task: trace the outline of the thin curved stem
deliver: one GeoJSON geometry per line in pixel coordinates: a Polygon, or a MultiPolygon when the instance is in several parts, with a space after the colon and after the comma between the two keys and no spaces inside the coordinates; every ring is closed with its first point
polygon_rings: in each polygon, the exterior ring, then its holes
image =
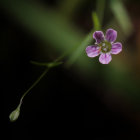
{"type": "MultiPolygon", "coordinates": [[[[58,65],[62,64],[62,62],[58,62],[59,60],[61,60],[65,55],[63,55],[59,57],[51,63],[48,63],[49,65],[46,65],[47,66],[43,73],[37,79],[22,96],[20,100],[20,102],[18,106],[20,108],[21,105],[24,98],[40,81],[46,74],[49,71],[49,69],[58,65]],[[53,64],[53,63],[58,62],[57,64],[53,64]],[[51,64],[51,65],[50,65],[51,64]]],[[[33,63],[34,61],[32,61],[33,63]]],[[[40,64],[39,62],[38,64],[40,64]]],[[[37,63],[37,62],[34,62],[37,63]]]]}
{"type": "Polygon", "coordinates": [[[24,97],[35,87],[46,74],[49,70],[50,68],[51,67],[47,67],[44,71],[37,79],[29,88],[22,96],[20,100],[20,102],[15,110],[10,113],[9,117],[11,122],[13,122],[17,120],[19,116],[20,112],[20,108],[22,104],[24,97]]]}
{"type": "Polygon", "coordinates": [[[20,102],[19,107],[20,107],[25,96],[35,87],[46,74],[49,70],[48,66],[44,71],[37,79],[29,88],[22,96],[20,100],[20,102]]]}

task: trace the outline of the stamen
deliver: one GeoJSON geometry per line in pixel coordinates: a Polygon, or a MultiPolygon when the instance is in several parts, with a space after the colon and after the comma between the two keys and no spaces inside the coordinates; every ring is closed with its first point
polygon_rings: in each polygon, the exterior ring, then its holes
{"type": "Polygon", "coordinates": [[[100,46],[98,53],[101,51],[101,47],[100,46]]]}
{"type": "Polygon", "coordinates": [[[102,43],[103,48],[105,45],[105,43],[102,43]]]}
{"type": "Polygon", "coordinates": [[[107,51],[107,48],[103,48],[104,51],[107,51]]]}

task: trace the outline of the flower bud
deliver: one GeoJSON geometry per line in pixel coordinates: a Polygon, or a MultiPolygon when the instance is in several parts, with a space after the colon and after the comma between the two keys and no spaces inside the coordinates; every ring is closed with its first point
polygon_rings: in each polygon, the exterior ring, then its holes
{"type": "Polygon", "coordinates": [[[15,110],[10,113],[9,118],[11,122],[13,122],[17,120],[20,114],[20,108],[18,106],[15,110]]]}

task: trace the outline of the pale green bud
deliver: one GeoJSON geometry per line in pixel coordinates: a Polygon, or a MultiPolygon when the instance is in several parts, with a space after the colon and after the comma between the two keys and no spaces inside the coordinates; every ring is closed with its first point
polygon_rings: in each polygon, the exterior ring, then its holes
{"type": "Polygon", "coordinates": [[[11,122],[13,122],[17,120],[20,114],[20,108],[18,106],[15,110],[10,113],[9,118],[11,122]]]}

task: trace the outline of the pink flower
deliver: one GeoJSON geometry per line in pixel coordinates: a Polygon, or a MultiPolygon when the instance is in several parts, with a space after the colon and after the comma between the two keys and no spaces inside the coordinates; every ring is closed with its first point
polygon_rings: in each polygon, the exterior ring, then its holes
{"type": "Polygon", "coordinates": [[[116,31],[112,29],[108,29],[106,32],[105,38],[103,32],[101,31],[96,31],[93,33],[93,37],[96,41],[95,45],[88,46],[86,49],[87,56],[90,57],[95,57],[99,55],[100,55],[99,58],[100,63],[105,64],[109,64],[109,63],[112,59],[111,53],[112,54],[117,54],[121,52],[122,50],[122,44],[119,42],[114,43],[115,39],[116,41],[117,35],[117,31],[116,31]]]}

